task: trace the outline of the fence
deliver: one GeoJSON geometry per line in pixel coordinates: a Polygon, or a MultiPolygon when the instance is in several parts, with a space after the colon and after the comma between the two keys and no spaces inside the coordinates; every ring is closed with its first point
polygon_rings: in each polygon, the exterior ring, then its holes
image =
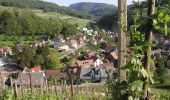
{"type": "MultiPolygon", "coordinates": [[[[79,85],[73,85],[71,88],[71,84],[69,85],[65,83],[67,82],[60,82],[54,81],[53,83],[49,82],[46,84],[42,86],[34,86],[30,84],[28,85],[23,85],[19,84],[19,86],[16,81],[10,77],[10,85],[12,86],[9,86],[10,90],[12,90],[14,94],[13,95],[18,99],[16,100],[20,100],[27,97],[28,93],[30,93],[32,95],[44,95],[49,94],[54,95],[60,97],[57,99],[53,99],[56,100],[70,100],[70,98],[76,98],[78,96],[84,96],[85,99],[82,100],[103,100],[104,97],[105,99],[105,95],[107,91],[106,89],[107,89],[105,85],[100,83],[86,83],[79,85]]],[[[3,83],[3,86],[5,86],[5,83],[3,83]]],[[[7,86],[3,88],[3,89],[7,88],[7,86]]],[[[75,99],[73,100],[77,100],[79,99],[75,99]]],[[[50,100],[49,98],[48,100],[50,100]]]]}

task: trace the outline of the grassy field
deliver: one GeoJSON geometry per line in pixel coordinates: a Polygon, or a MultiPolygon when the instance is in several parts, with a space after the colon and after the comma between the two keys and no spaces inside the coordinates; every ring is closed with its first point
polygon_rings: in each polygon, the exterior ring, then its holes
{"type": "Polygon", "coordinates": [[[73,17],[66,15],[60,14],[56,12],[44,12],[41,10],[33,10],[37,15],[45,19],[54,18],[59,18],[64,21],[66,21],[71,24],[76,24],[77,23],[80,27],[84,27],[91,21],[87,19],[82,19],[74,17],[73,17]]]}
{"type": "MultiPolygon", "coordinates": [[[[32,9],[32,11],[34,12],[39,16],[45,19],[53,18],[57,18],[55,19],[60,18],[62,20],[67,22],[71,24],[77,24],[81,27],[84,27],[91,21],[87,19],[82,19],[74,17],[73,17],[66,15],[60,14],[56,12],[43,12],[42,10],[32,9]]],[[[0,35],[0,47],[10,47],[15,45],[13,44],[17,41],[15,40],[22,41],[22,43],[30,43],[35,40],[39,39],[43,36],[15,36],[16,39],[14,39],[10,36],[0,35]]],[[[7,10],[11,10],[11,11],[15,9],[19,10],[23,10],[15,7],[10,7],[0,6],[0,11],[7,10]]],[[[31,10],[31,9],[27,9],[27,10],[31,10]]]]}
{"type": "Polygon", "coordinates": [[[18,36],[12,37],[8,35],[0,35],[0,47],[9,47],[14,46],[17,41],[21,41],[21,43],[32,43],[33,41],[41,39],[43,36],[44,35],[40,35],[28,36],[18,36]]]}
{"type": "MultiPolygon", "coordinates": [[[[64,20],[72,24],[76,24],[77,23],[80,27],[84,27],[91,21],[87,19],[82,19],[75,17],[70,16],[61,14],[56,12],[43,12],[42,10],[34,9],[28,9],[26,10],[31,10],[37,14],[39,16],[45,19],[54,18],[61,18],[59,19],[64,20]]],[[[0,11],[7,10],[14,10],[12,9],[22,10],[22,9],[15,7],[10,7],[0,6],[0,11]]]]}
{"type": "MultiPolygon", "coordinates": [[[[164,84],[160,84],[152,85],[151,88],[153,94],[157,94],[155,95],[162,98],[166,98],[161,100],[169,100],[170,99],[170,76],[168,76],[167,75],[166,80],[164,84]],[[167,99],[168,97],[169,99],[167,99]]],[[[159,99],[158,98],[158,100],[159,100],[159,99]]]]}

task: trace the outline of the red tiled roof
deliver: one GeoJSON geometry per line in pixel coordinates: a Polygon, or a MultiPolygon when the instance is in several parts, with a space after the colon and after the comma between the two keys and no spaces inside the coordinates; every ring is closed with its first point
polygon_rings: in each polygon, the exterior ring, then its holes
{"type": "Polygon", "coordinates": [[[99,66],[106,68],[107,67],[113,67],[113,64],[111,63],[104,63],[99,66]]]}
{"type": "Polygon", "coordinates": [[[9,47],[5,48],[0,48],[0,52],[2,53],[9,52],[7,51],[12,52],[12,49],[9,47]]]}
{"type": "Polygon", "coordinates": [[[71,42],[69,43],[74,44],[78,44],[78,42],[74,39],[73,39],[69,41],[71,42]]]}
{"type": "Polygon", "coordinates": [[[40,66],[34,66],[36,67],[32,67],[31,70],[33,72],[41,72],[42,71],[40,66]]]}
{"type": "Polygon", "coordinates": [[[111,52],[107,57],[107,58],[109,61],[113,61],[118,59],[118,57],[115,51],[111,52]]]}
{"type": "Polygon", "coordinates": [[[92,59],[88,60],[78,61],[76,63],[79,67],[90,66],[94,64],[94,60],[92,59]]]}
{"type": "Polygon", "coordinates": [[[110,53],[112,57],[116,60],[118,59],[118,57],[114,51],[110,53]]]}
{"type": "Polygon", "coordinates": [[[51,78],[55,77],[62,78],[66,78],[67,77],[66,73],[62,73],[58,70],[47,70],[46,69],[45,74],[48,79],[51,78]]]}

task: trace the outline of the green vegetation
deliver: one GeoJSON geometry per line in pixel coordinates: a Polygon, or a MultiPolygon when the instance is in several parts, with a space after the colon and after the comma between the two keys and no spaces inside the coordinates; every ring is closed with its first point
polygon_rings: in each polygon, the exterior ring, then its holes
{"type": "MultiPolygon", "coordinates": [[[[145,15],[145,20],[141,19],[142,16],[143,18],[143,13],[137,13],[133,16],[134,24],[130,26],[130,30],[129,31],[131,35],[130,36],[130,45],[129,43],[130,52],[126,55],[128,63],[119,70],[121,70],[125,71],[127,75],[125,79],[127,79],[127,81],[125,80],[121,81],[120,76],[115,80],[111,82],[113,82],[111,86],[110,87],[112,91],[112,99],[118,100],[148,100],[152,98],[152,99],[157,100],[169,100],[170,96],[161,96],[162,94],[151,96],[150,95],[152,94],[152,90],[150,90],[150,84],[154,84],[153,78],[152,61],[151,55],[152,49],[151,51],[152,43],[152,37],[151,33],[154,31],[152,30],[163,31],[165,36],[166,34],[167,36],[167,22],[170,21],[169,10],[170,9],[166,6],[162,6],[162,7],[158,6],[159,11],[158,9],[155,14],[153,13],[155,9],[153,4],[154,0],[149,0],[148,5],[148,11],[146,17],[145,15]],[[143,32],[142,27],[144,26],[147,27],[143,36],[143,32]]],[[[166,73],[166,70],[164,61],[165,60],[160,57],[159,56],[156,62],[157,71],[156,72],[158,76],[157,77],[160,81],[163,84],[166,73]]],[[[160,84],[152,87],[158,90],[167,88],[169,92],[169,85],[160,84]]],[[[122,29],[122,31],[123,31],[127,32],[124,29],[123,23],[119,24],[122,29]]],[[[137,12],[140,12],[140,8],[139,11],[137,12]]]]}
{"type": "MultiPolygon", "coordinates": [[[[159,84],[151,85],[151,90],[152,94],[155,94],[155,96],[160,98],[163,97],[161,98],[165,97],[166,99],[164,100],[169,100],[170,98],[170,94],[169,96],[170,92],[170,76],[168,75],[165,77],[164,78],[165,82],[163,84],[159,84]]],[[[160,100],[159,98],[158,100],[160,100]]]]}
{"type": "Polygon", "coordinates": [[[51,48],[50,49],[48,45],[42,47],[32,48],[28,45],[24,44],[26,45],[23,45],[21,51],[17,50],[17,48],[14,48],[13,50],[13,54],[10,58],[10,62],[16,63],[21,66],[23,67],[26,66],[29,68],[35,66],[41,66],[43,70],[44,69],[58,69],[62,67],[62,65],[61,65],[59,57],[63,55],[63,53],[56,52],[58,51],[56,50],[51,48]]]}
{"type": "MultiPolygon", "coordinates": [[[[117,27],[118,15],[117,11],[115,11],[102,17],[97,21],[97,25],[101,28],[103,28],[107,30],[112,30],[117,32],[117,30],[115,30],[117,27]]],[[[128,21],[128,25],[129,23],[128,27],[129,26],[134,24],[134,18],[133,20],[134,14],[139,13],[140,13],[144,16],[141,17],[144,18],[146,16],[147,12],[147,2],[145,1],[141,1],[139,5],[138,2],[134,2],[134,4],[130,5],[128,5],[128,19],[127,17],[128,21]],[[139,10],[140,8],[140,12],[139,10]]],[[[164,5],[168,5],[169,1],[170,0],[159,0],[160,2],[160,6],[164,5]]],[[[170,33],[169,26],[170,28],[170,21],[168,24],[168,33],[170,33]]]]}
{"type": "Polygon", "coordinates": [[[78,3],[70,5],[69,8],[80,11],[85,12],[87,12],[95,16],[101,16],[109,14],[117,10],[117,7],[116,6],[102,3],[96,3],[84,2],[80,2],[82,3],[78,3]]]}
{"type": "Polygon", "coordinates": [[[99,22],[98,20],[97,25],[101,28],[107,29],[108,30],[112,30],[117,31],[115,30],[117,27],[118,15],[116,12],[113,14],[106,15],[99,19],[99,22]]]}
{"type": "Polygon", "coordinates": [[[17,41],[21,43],[22,44],[26,43],[27,44],[31,43],[36,40],[39,40],[47,36],[42,35],[38,35],[26,36],[16,36],[4,35],[0,35],[0,47],[14,47],[17,41]]]}
{"type": "Polygon", "coordinates": [[[1,34],[16,35],[46,35],[57,34],[61,32],[62,30],[62,22],[61,24],[60,20],[54,19],[50,19],[46,20],[39,17],[34,13],[30,11],[25,10],[21,11],[9,11],[5,10],[0,13],[0,28],[1,28],[0,32],[1,34]]]}
{"type": "Polygon", "coordinates": [[[25,8],[34,9],[40,9],[44,11],[42,12],[58,12],[58,13],[72,16],[82,18],[89,19],[93,17],[90,14],[86,13],[84,13],[77,11],[70,10],[63,7],[58,6],[57,4],[43,1],[39,0],[0,0],[0,5],[4,6],[13,7],[25,8]]]}

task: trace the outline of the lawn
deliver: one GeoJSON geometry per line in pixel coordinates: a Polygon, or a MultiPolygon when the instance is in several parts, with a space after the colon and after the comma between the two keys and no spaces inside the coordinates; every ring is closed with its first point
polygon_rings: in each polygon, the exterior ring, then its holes
{"type": "Polygon", "coordinates": [[[13,37],[8,35],[0,35],[0,47],[9,47],[14,46],[17,41],[20,42],[21,40],[21,43],[32,43],[33,41],[41,39],[43,36],[44,35],[40,35],[26,36],[17,36],[13,37]]]}
{"type": "Polygon", "coordinates": [[[91,21],[87,19],[82,19],[70,16],[57,13],[58,12],[44,12],[40,10],[33,10],[37,15],[45,19],[54,18],[59,18],[64,21],[66,21],[71,24],[76,24],[77,23],[80,27],[84,27],[91,21]]]}
{"type": "MultiPolygon", "coordinates": [[[[170,99],[170,76],[168,76],[167,75],[166,80],[164,84],[160,84],[152,85],[151,87],[152,93],[157,94],[155,95],[159,97],[160,96],[161,96],[161,100],[168,100],[170,99]],[[163,99],[163,98],[164,98],[165,99],[163,99]]],[[[159,99],[158,98],[158,100],[159,100],[159,99]]]]}

